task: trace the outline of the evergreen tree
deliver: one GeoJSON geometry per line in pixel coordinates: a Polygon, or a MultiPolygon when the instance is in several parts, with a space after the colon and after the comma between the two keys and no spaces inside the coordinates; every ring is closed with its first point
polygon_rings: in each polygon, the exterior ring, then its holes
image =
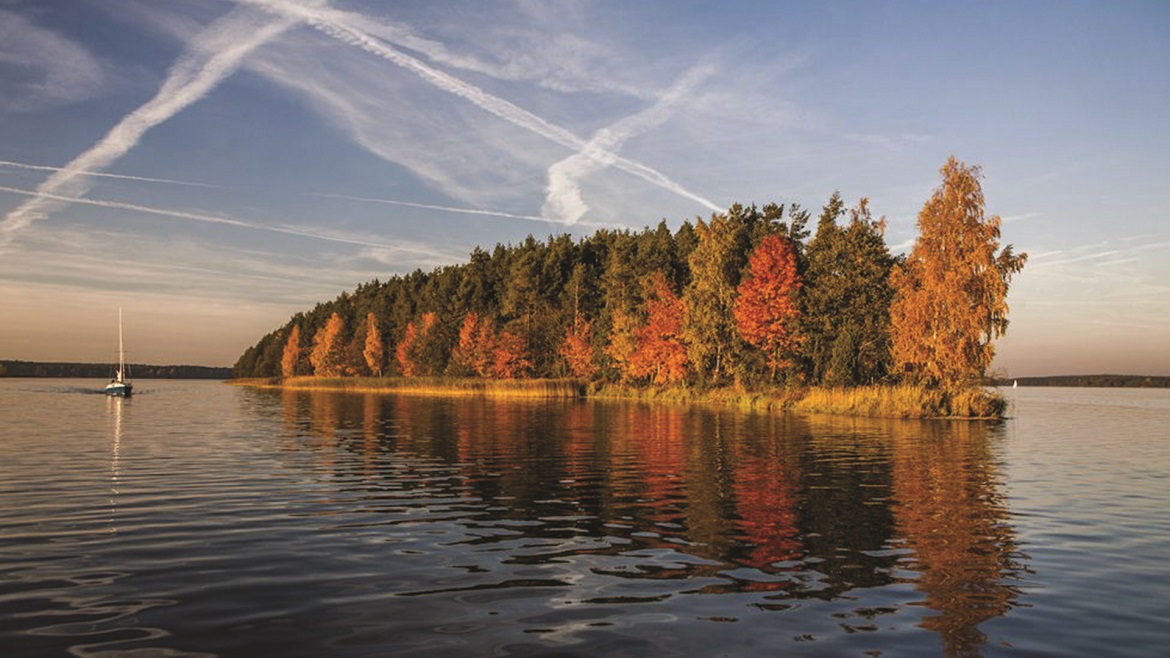
{"type": "Polygon", "coordinates": [[[815,236],[806,249],[805,287],[802,302],[804,315],[803,330],[807,337],[804,353],[807,371],[814,382],[844,386],[875,382],[885,377],[890,363],[888,334],[890,305],[893,293],[888,279],[895,261],[884,242],[884,220],[873,221],[866,198],[849,212],[850,222],[844,229],[836,221],[844,214],[844,204],[839,194],[834,193],[821,214],[815,236]],[[852,368],[846,373],[832,367],[833,362],[845,363],[835,356],[848,344],[856,351],[851,358],[852,368]],[[852,337],[838,344],[845,332],[852,337]]]}

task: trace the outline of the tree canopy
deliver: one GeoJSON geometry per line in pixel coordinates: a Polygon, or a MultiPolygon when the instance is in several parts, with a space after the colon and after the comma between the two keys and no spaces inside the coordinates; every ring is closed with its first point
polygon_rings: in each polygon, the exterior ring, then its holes
{"type": "Polygon", "coordinates": [[[372,375],[377,376],[566,377],[643,385],[738,386],[789,384],[857,385],[906,379],[942,385],[966,382],[983,374],[994,353],[992,342],[1007,329],[1007,285],[1026,258],[999,247],[1000,219],[986,216],[978,169],[951,158],[942,169],[943,183],[919,214],[920,237],[904,261],[891,255],[884,239],[885,220],[874,220],[866,198],[849,209],[837,192],[826,203],[810,240],[809,214],[795,204],[733,205],[726,211],[684,222],[673,232],[664,221],[641,231],[603,229],[576,240],[564,234],[472,251],[466,263],[370,281],[294,317],[244,351],[234,366],[239,377],[372,375]]]}

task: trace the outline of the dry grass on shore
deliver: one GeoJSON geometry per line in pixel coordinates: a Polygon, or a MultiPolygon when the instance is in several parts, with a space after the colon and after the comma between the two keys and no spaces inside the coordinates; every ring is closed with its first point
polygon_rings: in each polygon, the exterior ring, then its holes
{"type": "Polygon", "coordinates": [[[849,388],[796,388],[749,391],[733,388],[700,389],[691,387],[638,387],[614,384],[590,385],[574,379],[494,380],[474,378],[326,377],[295,377],[239,380],[232,383],[259,387],[444,396],[482,396],[513,398],[631,400],[675,404],[711,404],[767,412],[779,411],[887,418],[953,418],[990,419],[1002,417],[1008,403],[1001,395],[983,388],[973,388],[954,391],[920,386],[869,386],[849,388]]]}
{"type": "Polygon", "coordinates": [[[509,380],[494,380],[471,378],[335,377],[320,377],[304,376],[284,379],[278,378],[239,380],[239,384],[271,388],[290,388],[304,390],[325,390],[355,392],[391,392],[395,393],[440,396],[464,396],[487,395],[494,397],[553,398],[579,398],[584,396],[585,386],[580,381],[569,379],[509,380]]]}
{"type": "Polygon", "coordinates": [[[809,413],[823,413],[843,415],[896,418],[957,418],[984,419],[1001,418],[1006,408],[1006,400],[999,394],[977,387],[954,391],[920,386],[900,385],[896,386],[869,386],[850,388],[809,388],[802,398],[793,405],[794,410],[809,413]]]}

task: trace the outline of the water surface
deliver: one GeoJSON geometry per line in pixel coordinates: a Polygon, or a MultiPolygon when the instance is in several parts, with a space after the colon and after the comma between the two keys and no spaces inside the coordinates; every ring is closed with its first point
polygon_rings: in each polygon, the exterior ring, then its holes
{"type": "Polygon", "coordinates": [[[141,381],[130,401],[95,395],[92,381],[0,380],[0,648],[12,656],[801,656],[1162,656],[1170,642],[1170,430],[1170,391],[1016,389],[1011,420],[1000,423],[878,421],[619,403],[527,402],[251,390],[209,382],[141,381]]]}

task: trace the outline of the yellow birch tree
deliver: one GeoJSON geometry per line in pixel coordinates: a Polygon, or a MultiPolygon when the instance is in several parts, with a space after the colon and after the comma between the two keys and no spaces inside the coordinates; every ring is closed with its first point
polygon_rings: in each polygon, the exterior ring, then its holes
{"type": "Polygon", "coordinates": [[[952,156],[941,169],[942,183],[918,215],[919,236],[905,263],[894,267],[890,278],[896,294],[891,309],[891,351],[896,368],[912,381],[952,388],[972,383],[983,375],[995,355],[992,342],[1006,331],[1008,324],[1007,294],[1011,276],[1021,270],[1028,255],[1014,253],[1011,244],[999,250],[1001,218],[985,216],[980,167],[967,165],[952,156]]]}

